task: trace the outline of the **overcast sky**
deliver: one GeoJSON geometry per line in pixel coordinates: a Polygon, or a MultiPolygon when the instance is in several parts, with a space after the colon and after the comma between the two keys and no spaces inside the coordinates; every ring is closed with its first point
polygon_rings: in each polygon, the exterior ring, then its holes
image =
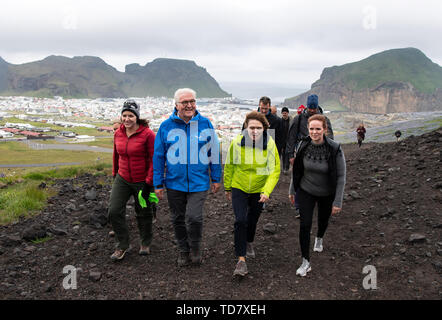
{"type": "Polygon", "coordinates": [[[442,66],[442,0],[339,1],[231,0],[150,0],[144,1],[130,0],[106,1],[88,0],[28,0],[7,0],[0,3],[0,56],[10,63],[18,64],[42,59],[49,55],[80,56],[89,55],[98,56],[122,72],[126,64],[137,63],[143,65],[159,57],[195,60],[197,64],[204,67],[219,82],[243,81],[279,84],[299,88],[307,88],[318,79],[324,67],[343,64],[360,60],[380,51],[394,48],[415,47],[421,50],[434,62],[442,66]]]}

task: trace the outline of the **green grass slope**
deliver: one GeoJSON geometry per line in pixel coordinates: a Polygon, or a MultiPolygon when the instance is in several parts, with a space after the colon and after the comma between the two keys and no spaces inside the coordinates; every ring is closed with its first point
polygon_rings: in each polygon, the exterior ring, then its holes
{"type": "Polygon", "coordinates": [[[430,94],[434,92],[437,88],[442,88],[442,67],[434,63],[419,50],[414,48],[406,48],[402,49],[394,49],[381,52],[373,55],[363,60],[356,62],[324,69],[321,79],[312,85],[312,87],[320,85],[322,81],[329,81],[331,77],[336,82],[343,81],[350,89],[357,90],[361,90],[367,88],[373,88],[381,84],[391,82],[409,82],[418,90],[423,93],[430,94]]]}

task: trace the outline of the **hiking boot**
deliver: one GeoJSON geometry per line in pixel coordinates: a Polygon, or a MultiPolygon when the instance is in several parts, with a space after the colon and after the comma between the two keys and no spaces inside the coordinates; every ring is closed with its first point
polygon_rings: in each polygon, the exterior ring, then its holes
{"type": "Polygon", "coordinates": [[[315,241],[313,251],[320,252],[324,251],[323,250],[323,239],[321,238],[315,237],[315,241]]]}
{"type": "Polygon", "coordinates": [[[127,251],[127,249],[124,250],[120,249],[116,249],[114,253],[112,254],[110,258],[114,261],[122,260],[123,259],[125,254],[127,251]]]}
{"type": "Polygon", "coordinates": [[[202,261],[201,251],[198,249],[191,249],[190,256],[190,257],[192,264],[200,265],[202,261]]]}
{"type": "Polygon", "coordinates": [[[302,277],[306,276],[307,272],[311,271],[311,267],[309,261],[304,258],[303,257],[303,261],[301,266],[297,269],[296,274],[297,275],[302,276],[302,277]]]}
{"type": "Polygon", "coordinates": [[[115,236],[115,232],[112,230],[111,231],[110,230],[108,234],[110,237],[114,237],[115,236]]]}
{"type": "Polygon", "coordinates": [[[248,273],[247,266],[245,261],[239,260],[233,273],[234,276],[244,276],[248,273]]]}
{"type": "Polygon", "coordinates": [[[150,253],[150,247],[148,246],[144,246],[142,245],[140,246],[139,255],[149,255],[150,253]]]}
{"type": "Polygon", "coordinates": [[[300,210],[301,209],[297,208],[295,210],[295,217],[296,219],[300,219],[300,210]]]}
{"type": "Polygon", "coordinates": [[[178,266],[181,267],[189,265],[190,261],[189,252],[180,252],[178,257],[177,262],[178,266]]]}
{"type": "Polygon", "coordinates": [[[246,257],[255,258],[255,254],[253,246],[251,242],[247,242],[246,253],[246,257]]]}

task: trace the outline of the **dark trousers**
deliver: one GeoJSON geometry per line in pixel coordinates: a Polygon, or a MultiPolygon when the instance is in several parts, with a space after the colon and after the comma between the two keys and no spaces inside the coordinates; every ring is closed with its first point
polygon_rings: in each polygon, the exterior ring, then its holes
{"type": "Polygon", "coordinates": [[[282,162],[281,160],[282,164],[283,171],[289,171],[290,167],[289,156],[285,149],[286,148],[282,148],[281,152],[282,162]]]}
{"type": "Polygon", "coordinates": [[[174,229],[175,235],[178,245],[179,251],[184,252],[188,252],[192,249],[196,250],[200,249],[200,245],[202,237],[203,217],[203,208],[205,200],[207,196],[207,191],[197,192],[184,192],[171,189],[167,189],[167,195],[169,206],[171,213],[171,219],[174,229]]]}
{"type": "Polygon", "coordinates": [[[299,195],[298,195],[299,193],[299,189],[295,190],[296,193],[295,194],[295,209],[299,209],[299,195]]]}
{"type": "Polygon", "coordinates": [[[118,174],[117,174],[114,180],[110,197],[109,217],[118,242],[117,248],[124,250],[129,247],[129,233],[126,221],[126,205],[130,197],[133,196],[135,200],[135,207],[136,217],[140,234],[141,244],[144,246],[149,246],[152,241],[152,209],[150,204],[148,202],[146,208],[141,208],[141,207],[138,201],[138,192],[144,187],[144,182],[134,183],[130,183],[125,180],[118,174]]]}
{"type": "Polygon", "coordinates": [[[318,226],[317,237],[322,238],[324,235],[327,228],[332,209],[332,205],[334,200],[334,195],[324,197],[320,197],[312,195],[300,188],[296,194],[299,194],[300,216],[300,231],[299,235],[302,257],[309,260],[310,237],[314,208],[317,203],[318,207],[318,226]]]}
{"type": "Polygon", "coordinates": [[[242,256],[246,256],[246,242],[253,242],[255,236],[257,224],[263,207],[263,203],[259,203],[260,193],[248,194],[239,189],[232,188],[232,200],[233,210],[235,215],[234,232],[235,252],[238,257],[242,256]]]}

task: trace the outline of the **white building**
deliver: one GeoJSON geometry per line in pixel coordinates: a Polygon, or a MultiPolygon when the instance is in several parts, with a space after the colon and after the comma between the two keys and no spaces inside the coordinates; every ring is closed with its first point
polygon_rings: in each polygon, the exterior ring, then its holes
{"type": "Polygon", "coordinates": [[[79,135],[70,143],[75,143],[88,142],[95,141],[95,137],[94,136],[84,135],[79,135]]]}
{"type": "Polygon", "coordinates": [[[14,136],[14,134],[10,132],[5,132],[7,131],[0,130],[0,137],[3,138],[9,138],[14,136]]]}

